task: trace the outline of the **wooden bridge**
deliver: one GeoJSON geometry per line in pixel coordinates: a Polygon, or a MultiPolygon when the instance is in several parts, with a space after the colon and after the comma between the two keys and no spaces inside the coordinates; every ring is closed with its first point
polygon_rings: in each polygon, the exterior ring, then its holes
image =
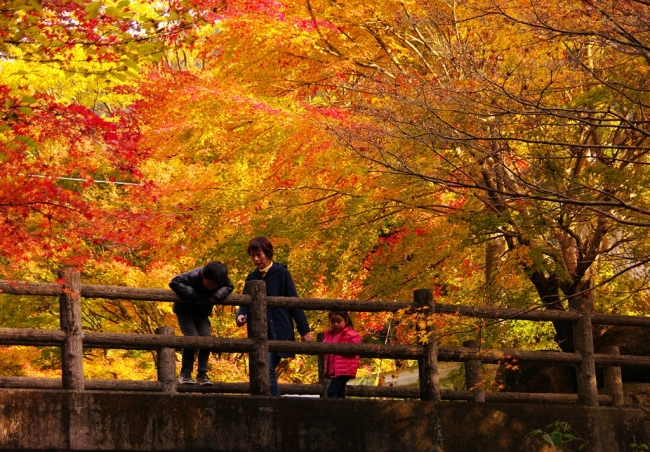
{"type": "MultiPolygon", "coordinates": [[[[371,438],[358,443],[349,450],[398,450],[402,445],[400,436],[420,431],[418,438],[411,440],[412,450],[460,451],[470,443],[473,450],[523,450],[525,433],[554,421],[571,419],[592,451],[622,450],[645,439],[643,411],[624,406],[620,366],[650,367],[650,357],[618,355],[616,348],[609,348],[606,353],[594,353],[592,324],[650,327],[650,318],[592,313],[586,303],[582,312],[524,310],[435,304],[430,290],[417,290],[411,303],[302,298],[266,297],[263,281],[248,282],[242,295],[231,294],[222,304],[248,307],[248,339],[174,336],[173,326],[158,327],[155,335],[102,333],[82,331],[81,298],[92,298],[170,302],[179,300],[171,290],[81,284],[78,271],[61,270],[59,283],[40,283],[0,281],[0,290],[5,294],[60,297],[60,330],[0,328],[0,345],[59,346],[62,350],[62,378],[0,377],[0,450],[292,450],[346,450],[322,441],[323,430],[339,434],[348,430],[339,418],[353,415],[359,429],[375,429],[376,440],[395,430],[390,440],[375,444],[371,438]],[[490,319],[507,319],[572,322],[575,353],[485,349],[472,340],[459,347],[438,347],[431,322],[418,335],[429,339],[412,345],[311,343],[267,340],[266,307],[313,310],[341,310],[371,312],[409,310],[422,318],[439,313],[490,319]],[[399,359],[418,359],[420,376],[420,389],[394,387],[348,386],[349,396],[414,399],[421,402],[348,400],[344,401],[271,399],[267,359],[269,351],[316,355],[332,353],[399,359]],[[502,363],[509,360],[575,365],[578,384],[578,394],[486,392],[482,385],[481,364],[502,363]],[[177,385],[175,350],[184,347],[209,349],[214,352],[248,352],[250,381],[197,387],[177,385]],[[158,381],[134,381],[84,379],[82,348],[157,350],[158,381]],[[495,439],[485,432],[477,436],[444,440],[443,428],[450,433],[460,418],[481,424],[490,416],[501,419],[500,426],[522,433],[520,440],[495,439]],[[166,417],[157,423],[171,423],[166,428],[149,424],[166,411],[185,410],[212,426],[210,438],[219,438],[218,444],[209,442],[204,433],[197,433],[196,426],[180,430],[166,417]],[[439,388],[438,361],[465,362],[466,390],[446,390],[439,388]],[[210,415],[219,406],[247,425],[248,441],[241,442],[226,427],[233,422],[210,415]],[[45,410],[59,435],[34,435],[34,421],[45,410]],[[306,411],[322,410],[320,434],[304,425],[306,411]],[[605,392],[599,395],[596,383],[596,366],[605,368],[605,392]],[[274,427],[294,419],[284,430],[303,424],[302,430],[279,435],[274,427]],[[119,430],[140,425],[141,434],[121,438],[119,430]],[[247,394],[255,397],[207,397],[196,393],[247,394]],[[125,401],[138,402],[130,409],[137,421],[126,416],[125,401]],[[146,406],[157,409],[136,414],[146,406]],[[401,420],[390,423],[391,412],[401,420]],[[442,401],[464,401],[469,403],[436,403],[442,401]],[[87,411],[96,415],[85,417],[79,414],[87,411]],[[122,423],[110,424],[118,417],[122,423]]],[[[325,381],[312,385],[281,385],[282,394],[324,395],[325,381]]]]}

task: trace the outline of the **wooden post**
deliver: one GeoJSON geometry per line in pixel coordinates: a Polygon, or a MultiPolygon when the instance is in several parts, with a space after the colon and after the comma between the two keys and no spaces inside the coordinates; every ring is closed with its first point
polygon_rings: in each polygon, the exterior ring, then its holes
{"type": "MultiPolygon", "coordinates": [[[[423,357],[418,360],[419,365],[420,387],[420,400],[441,401],[439,382],[437,351],[437,345],[435,339],[435,327],[432,325],[427,325],[424,331],[418,331],[418,341],[423,335],[428,333],[428,340],[424,345],[425,353],[423,357]]],[[[422,309],[422,313],[427,321],[434,315],[434,302],[432,290],[426,289],[419,289],[414,292],[414,307],[422,309]]]]}
{"type": "Polygon", "coordinates": [[[253,340],[254,346],[249,355],[250,391],[251,395],[261,395],[270,396],[270,383],[268,353],[268,332],[266,298],[266,286],[264,281],[249,281],[245,283],[244,293],[250,295],[252,304],[248,307],[247,320],[248,338],[253,340]]]}
{"type": "Polygon", "coordinates": [[[58,278],[64,280],[63,286],[64,291],[60,296],[60,327],[66,336],[61,348],[62,364],[62,383],[63,389],[82,391],[84,387],[83,364],[83,333],[82,328],[80,294],[81,289],[80,272],[72,269],[61,269],[58,273],[58,278]]]}
{"type": "MultiPolygon", "coordinates": [[[[321,385],[323,389],[320,395],[321,398],[325,398],[327,394],[327,389],[330,380],[324,377],[324,359],[325,359],[324,355],[318,355],[318,381],[320,385],[321,385]]],[[[325,333],[321,332],[317,334],[317,342],[324,342],[324,334],[325,333]]]]}
{"type": "MultiPolygon", "coordinates": [[[[176,377],[176,364],[175,349],[165,347],[158,350],[157,368],[158,380],[163,383],[163,392],[167,394],[174,394],[176,391],[176,386],[177,382],[176,377]]],[[[155,334],[160,335],[174,335],[174,328],[171,326],[162,326],[155,329],[155,334]]]]}
{"type": "MultiPolygon", "coordinates": [[[[482,360],[478,359],[473,359],[464,363],[466,385],[466,389],[471,391],[473,395],[473,402],[485,402],[485,389],[483,384],[482,369],[482,360]]],[[[463,347],[474,348],[480,348],[480,340],[471,340],[463,342],[463,347]]]]}
{"type": "Polygon", "coordinates": [[[575,350],[581,357],[581,363],[576,367],[578,388],[579,404],[587,406],[598,406],[598,397],[594,353],[593,338],[591,316],[591,306],[589,300],[582,299],[577,301],[574,306],[582,314],[580,318],[573,323],[573,335],[575,350]]]}
{"type": "MultiPolygon", "coordinates": [[[[612,406],[622,406],[624,402],[624,396],[622,382],[621,368],[617,366],[604,367],[604,384],[605,392],[612,397],[612,406]]],[[[616,346],[605,346],[601,348],[600,353],[614,355],[620,355],[620,349],[616,346]]]]}

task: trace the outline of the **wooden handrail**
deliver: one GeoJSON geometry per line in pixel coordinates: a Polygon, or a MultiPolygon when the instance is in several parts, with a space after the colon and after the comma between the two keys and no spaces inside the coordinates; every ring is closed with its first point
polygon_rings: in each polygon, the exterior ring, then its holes
{"type": "MultiPolygon", "coordinates": [[[[435,313],[481,318],[507,320],[558,321],[575,322],[581,317],[580,313],[569,311],[542,310],[535,308],[518,309],[478,306],[448,305],[435,303],[435,313]]],[[[409,308],[411,304],[407,302],[343,300],[338,299],[267,297],[267,307],[272,308],[303,309],[308,310],[325,310],[338,309],[357,312],[393,312],[409,308]]],[[[174,302],[181,301],[170,289],[154,288],[137,288],[121,286],[81,284],[81,297],[88,298],[119,299],[141,301],[174,302]]],[[[60,296],[63,292],[63,285],[54,283],[19,282],[14,281],[0,280],[0,293],[33,296],[60,296]]],[[[594,313],[591,320],[593,324],[601,324],[627,326],[650,326],[650,316],[629,316],[613,314],[594,313]]],[[[231,294],[221,305],[247,306],[250,304],[250,296],[243,294],[231,294]]]]}
{"type": "MultiPolygon", "coordinates": [[[[502,402],[569,404],[576,404],[578,400],[578,394],[499,392],[485,392],[485,398],[487,402],[502,402]]],[[[382,397],[418,399],[421,391],[417,388],[384,386],[351,385],[347,387],[346,392],[349,396],[366,397],[382,397]]],[[[162,391],[162,383],[153,381],[109,380],[85,380],[85,390],[98,390],[143,391],[158,392],[162,391]]],[[[226,383],[216,382],[211,386],[181,385],[177,386],[177,392],[184,393],[219,393],[246,394],[250,392],[250,384],[243,382],[226,383]]],[[[10,377],[0,377],[0,387],[19,388],[62,389],[61,379],[55,378],[10,377]]],[[[308,395],[320,395],[324,389],[321,384],[279,384],[282,394],[308,395]]],[[[472,392],[465,390],[453,390],[441,389],[441,400],[471,401],[473,397],[472,392]]],[[[598,398],[601,405],[612,405],[612,396],[601,394],[598,398]]]]}
{"type": "MultiPolygon", "coordinates": [[[[595,366],[607,367],[616,375],[615,369],[625,366],[650,367],[650,357],[594,353],[590,324],[650,326],[650,317],[590,313],[585,303],[584,312],[502,308],[435,304],[429,290],[415,291],[414,302],[367,301],[282,297],[266,297],[264,282],[247,282],[245,293],[230,295],[221,305],[249,306],[248,339],[174,336],[171,327],[160,328],[157,335],[86,332],[81,331],[80,297],[142,301],[183,302],[169,289],[80,284],[78,271],[62,270],[59,275],[61,283],[31,283],[0,280],[0,293],[23,295],[58,296],[61,304],[61,330],[0,329],[0,345],[16,345],[61,346],[63,359],[62,378],[57,385],[49,379],[26,378],[21,381],[0,376],[0,386],[21,387],[32,383],[44,388],[62,388],[76,391],[106,389],[177,392],[248,392],[255,395],[269,395],[267,352],[295,353],[315,355],[340,354],[387,358],[418,359],[421,363],[424,386],[419,389],[362,387],[350,387],[350,395],[386,396],[435,400],[511,401],[573,403],[595,406],[604,403],[621,403],[615,398],[619,388],[610,389],[611,395],[598,395],[595,386],[595,366]],[[373,312],[407,310],[421,315],[434,313],[500,320],[564,321],[573,323],[576,353],[540,351],[483,349],[470,342],[471,347],[438,347],[432,327],[420,332],[429,338],[423,345],[310,343],[287,341],[271,341],[267,340],[266,307],[313,310],[340,310],[373,312]],[[480,383],[480,367],[482,363],[500,363],[517,360],[577,366],[580,394],[545,394],[483,393],[472,388],[467,391],[447,391],[438,389],[437,361],[467,362],[469,368],[476,367],[471,382],[480,383]],[[213,388],[189,388],[176,385],[173,350],[181,348],[199,348],[219,352],[249,353],[251,383],[216,384],[213,388]],[[152,350],[160,350],[159,382],[122,382],[114,380],[83,380],[82,347],[152,350]]],[[[323,385],[284,385],[286,392],[302,394],[323,394],[323,385]]]]}
{"type": "MultiPolygon", "coordinates": [[[[103,348],[149,350],[155,350],[166,347],[177,349],[184,348],[204,348],[216,352],[234,352],[247,353],[252,350],[253,342],[249,339],[235,339],[212,337],[169,336],[129,333],[113,333],[83,332],[83,348],[103,348]]],[[[279,341],[269,341],[269,351],[316,355],[333,353],[338,354],[357,354],[367,357],[375,357],[405,359],[415,359],[423,355],[423,347],[416,345],[379,344],[351,344],[279,341]]],[[[530,351],[510,349],[493,349],[440,346],[438,352],[438,360],[448,362],[466,362],[477,358],[486,363],[495,363],[513,361],[532,361],[556,364],[571,365],[580,363],[580,355],[573,353],[546,351],[530,351]]],[[[61,330],[47,330],[12,328],[0,328],[0,345],[59,346],[63,343],[65,335],[61,330]]],[[[597,354],[593,355],[597,366],[627,366],[650,367],[650,357],[644,356],[597,354]]]]}

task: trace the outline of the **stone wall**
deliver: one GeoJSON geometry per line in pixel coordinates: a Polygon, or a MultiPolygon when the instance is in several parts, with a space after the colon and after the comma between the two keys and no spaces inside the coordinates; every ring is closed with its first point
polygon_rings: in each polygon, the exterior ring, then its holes
{"type": "MultiPolygon", "coordinates": [[[[588,444],[586,451],[610,452],[630,450],[630,444],[644,442],[644,412],[631,408],[590,408],[567,406],[449,402],[435,403],[414,401],[332,400],[293,398],[272,399],[257,397],[178,394],[172,396],[156,394],[115,392],[74,392],[0,389],[0,450],[62,450],[215,451],[312,451],[316,452],[369,451],[375,452],[408,451],[464,452],[473,451],[550,451],[542,443],[525,438],[528,432],[556,421],[566,421],[588,444]]],[[[578,450],[576,442],[563,450],[578,450]]]]}

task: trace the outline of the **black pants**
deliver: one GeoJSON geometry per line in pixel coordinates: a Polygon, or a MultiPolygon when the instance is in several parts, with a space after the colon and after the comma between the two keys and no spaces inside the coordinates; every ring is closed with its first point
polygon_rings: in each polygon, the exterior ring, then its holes
{"type": "Polygon", "coordinates": [[[345,398],[345,390],[347,382],[353,377],[347,376],[342,376],[331,379],[330,384],[327,390],[327,398],[345,398]]]}
{"type": "MultiPolygon", "coordinates": [[[[177,315],[179,326],[184,336],[210,336],[210,320],[206,317],[197,317],[177,315]]],[[[195,358],[195,349],[184,348],[182,352],[182,356],[181,375],[190,376],[192,372],[195,358]]],[[[198,354],[198,374],[206,374],[208,370],[208,361],[210,354],[210,350],[204,349],[199,349],[198,354]]]]}

